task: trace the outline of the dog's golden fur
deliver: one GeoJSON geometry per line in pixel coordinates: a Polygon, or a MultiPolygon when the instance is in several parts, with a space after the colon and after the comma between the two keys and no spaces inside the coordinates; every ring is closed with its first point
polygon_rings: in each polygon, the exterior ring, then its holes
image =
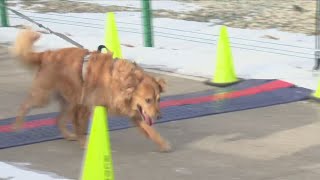
{"type": "Polygon", "coordinates": [[[159,145],[161,150],[169,151],[170,145],[151,126],[153,119],[157,119],[160,115],[159,103],[160,95],[164,90],[165,84],[164,79],[157,79],[146,73],[136,64],[124,59],[114,60],[111,52],[105,53],[79,48],[64,48],[56,50],[49,50],[41,52],[35,52],[32,45],[40,38],[40,34],[30,29],[20,30],[17,36],[15,43],[11,50],[12,54],[25,64],[39,68],[35,77],[28,97],[21,105],[20,109],[13,127],[19,130],[23,124],[25,115],[33,108],[43,106],[47,104],[49,100],[49,96],[53,94],[58,98],[61,106],[60,114],[57,119],[57,124],[64,138],[71,140],[79,140],[82,147],[85,147],[86,132],[91,109],[98,105],[107,107],[108,111],[112,113],[129,117],[145,135],[159,145]],[[82,73],[83,59],[88,55],[89,57],[86,73],[82,73]],[[70,132],[66,127],[66,123],[71,119],[75,133],[70,132]]]}

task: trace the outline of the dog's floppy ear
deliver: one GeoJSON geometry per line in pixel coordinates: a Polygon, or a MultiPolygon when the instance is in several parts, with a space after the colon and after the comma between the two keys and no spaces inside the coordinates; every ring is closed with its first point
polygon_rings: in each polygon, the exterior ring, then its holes
{"type": "Polygon", "coordinates": [[[140,69],[135,69],[134,74],[138,81],[139,82],[141,82],[143,79],[143,75],[144,77],[143,71],[140,69]]]}
{"type": "Polygon", "coordinates": [[[127,99],[131,99],[133,95],[133,93],[135,89],[134,87],[129,87],[127,88],[126,88],[123,94],[124,97],[122,98],[127,99]]]}
{"type": "Polygon", "coordinates": [[[159,87],[160,91],[160,92],[164,92],[166,88],[166,84],[167,85],[165,80],[162,78],[158,79],[156,81],[159,87]]]}

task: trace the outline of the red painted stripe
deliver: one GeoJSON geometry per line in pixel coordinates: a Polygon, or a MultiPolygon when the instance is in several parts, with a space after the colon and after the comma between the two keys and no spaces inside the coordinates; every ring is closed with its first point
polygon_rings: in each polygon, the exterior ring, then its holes
{"type": "Polygon", "coordinates": [[[282,88],[287,88],[292,86],[293,84],[279,80],[277,80],[265,84],[250,88],[242,90],[232,92],[216,94],[215,95],[203,96],[192,98],[177,100],[170,100],[161,102],[160,105],[161,108],[173,106],[178,106],[190,104],[197,104],[202,103],[209,102],[226,99],[230,99],[239,97],[252,95],[264,92],[266,92],[282,88]]]}
{"type": "MultiPolygon", "coordinates": [[[[287,88],[293,86],[293,84],[279,80],[277,80],[265,84],[254,87],[232,92],[223,93],[207,96],[203,96],[178,100],[170,100],[161,102],[160,105],[161,108],[167,107],[184,105],[191,104],[198,104],[202,103],[209,102],[226,99],[230,99],[240,97],[247,96],[270,91],[283,88],[287,88]]],[[[54,119],[41,119],[39,120],[35,120],[27,122],[24,124],[24,128],[27,129],[31,129],[44,126],[51,126],[56,124],[54,119]]],[[[3,125],[5,126],[0,126],[0,132],[12,132],[11,125],[3,125]]]]}
{"type": "MultiPolygon", "coordinates": [[[[44,126],[51,126],[56,124],[56,120],[54,119],[39,119],[41,120],[36,120],[25,122],[24,125],[23,129],[31,129],[44,126]]],[[[5,126],[0,126],[0,132],[4,133],[5,132],[9,132],[13,131],[12,129],[12,125],[3,125],[5,126]]]]}

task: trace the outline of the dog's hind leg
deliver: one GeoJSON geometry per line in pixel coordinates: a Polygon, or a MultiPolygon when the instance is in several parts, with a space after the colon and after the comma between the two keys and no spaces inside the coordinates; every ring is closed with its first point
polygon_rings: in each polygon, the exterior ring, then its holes
{"type": "Polygon", "coordinates": [[[73,109],[71,105],[67,104],[65,100],[61,97],[59,98],[60,108],[60,113],[58,117],[57,118],[57,125],[63,137],[68,140],[76,140],[77,138],[76,134],[71,132],[67,129],[67,123],[73,119],[74,119],[73,109]]]}
{"type": "Polygon", "coordinates": [[[76,115],[73,120],[74,127],[81,147],[84,148],[85,148],[86,144],[86,140],[87,136],[86,136],[88,128],[88,126],[90,115],[90,110],[87,106],[83,105],[76,105],[74,109],[74,114],[76,115]]]}
{"type": "Polygon", "coordinates": [[[37,89],[37,91],[31,91],[31,92],[25,101],[21,104],[18,114],[14,123],[12,127],[14,130],[18,130],[22,128],[26,114],[33,108],[39,107],[43,106],[47,104],[49,100],[49,95],[50,91],[47,90],[37,89]]]}

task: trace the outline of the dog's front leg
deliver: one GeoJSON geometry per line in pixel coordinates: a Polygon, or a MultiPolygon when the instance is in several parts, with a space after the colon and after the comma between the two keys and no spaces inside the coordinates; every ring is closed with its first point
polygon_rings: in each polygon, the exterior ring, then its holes
{"type": "Polygon", "coordinates": [[[140,120],[135,119],[137,120],[132,120],[134,124],[135,124],[142,134],[146,136],[148,138],[150,138],[149,134],[147,133],[145,129],[143,129],[140,125],[140,121],[139,123],[140,120]]]}
{"type": "Polygon", "coordinates": [[[169,152],[171,149],[171,147],[169,143],[161,137],[161,135],[153,128],[147,124],[143,121],[142,120],[137,122],[140,128],[144,131],[151,140],[160,146],[160,150],[163,152],[169,152]]]}

